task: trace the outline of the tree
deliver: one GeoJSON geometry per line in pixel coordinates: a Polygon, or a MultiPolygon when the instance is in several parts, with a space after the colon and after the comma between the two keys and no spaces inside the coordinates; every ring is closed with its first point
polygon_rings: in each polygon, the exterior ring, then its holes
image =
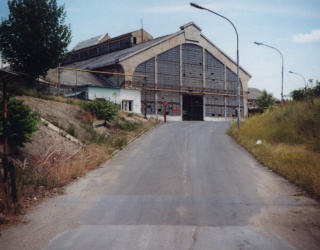
{"type": "Polygon", "coordinates": [[[293,90],[291,93],[291,97],[294,98],[292,99],[296,101],[300,101],[304,100],[305,96],[305,90],[303,89],[299,89],[297,90],[293,90]]]}
{"type": "Polygon", "coordinates": [[[296,101],[301,101],[314,98],[315,97],[320,97],[320,82],[318,81],[316,81],[316,83],[314,87],[312,87],[313,85],[313,81],[311,78],[309,81],[311,87],[307,86],[305,88],[301,88],[297,90],[293,90],[291,93],[291,97],[296,101]]]}
{"type": "Polygon", "coordinates": [[[266,89],[265,91],[264,89],[262,92],[262,95],[258,98],[256,102],[259,108],[263,110],[266,109],[275,104],[275,99],[271,93],[267,93],[266,89]]]}
{"type": "MultiPolygon", "coordinates": [[[[8,102],[8,111],[7,115],[8,119],[7,125],[8,131],[8,144],[15,146],[22,146],[22,144],[26,142],[30,142],[30,139],[33,133],[33,132],[37,131],[38,127],[37,127],[39,120],[37,114],[32,112],[29,106],[24,105],[22,101],[12,98],[10,98],[8,102]]],[[[3,140],[3,122],[0,118],[0,139],[3,140]]],[[[3,104],[2,97],[0,97],[0,109],[2,114],[3,104]]]]}
{"type": "Polygon", "coordinates": [[[64,24],[66,13],[63,6],[58,7],[55,0],[12,0],[7,2],[10,11],[8,19],[3,19],[0,25],[0,50],[3,56],[15,70],[26,73],[30,76],[30,80],[34,80],[40,75],[45,76],[48,70],[56,66],[63,58],[67,51],[67,47],[71,40],[71,27],[64,24]]]}

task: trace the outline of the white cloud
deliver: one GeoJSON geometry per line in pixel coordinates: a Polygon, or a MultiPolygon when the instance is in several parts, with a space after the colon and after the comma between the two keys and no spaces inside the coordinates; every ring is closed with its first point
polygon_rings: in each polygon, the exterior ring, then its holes
{"type": "Polygon", "coordinates": [[[297,34],[293,35],[292,40],[297,43],[302,43],[311,42],[320,41],[320,29],[315,29],[310,32],[312,33],[304,34],[297,34]]]}

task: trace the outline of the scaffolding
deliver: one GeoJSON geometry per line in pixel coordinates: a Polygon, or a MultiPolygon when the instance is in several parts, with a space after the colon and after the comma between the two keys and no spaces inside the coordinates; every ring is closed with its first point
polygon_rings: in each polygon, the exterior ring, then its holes
{"type": "MultiPolygon", "coordinates": [[[[174,116],[178,116],[182,115],[182,95],[194,95],[203,96],[204,104],[204,115],[207,117],[231,117],[236,115],[237,99],[237,75],[228,68],[213,55],[208,51],[197,45],[193,44],[182,44],[138,65],[133,74],[144,74],[150,76],[147,80],[143,82],[134,77],[132,82],[128,82],[123,86],[128,89],[142,90],[142,113],[163,115],[163,110],[162,103],[164,100],[168,102],[168,107],[167,114],[174,116]]],[[[243,116],[244,112],[243,107],[243,100],[244,96],[241,85],[241,111],[243,116]]]]}

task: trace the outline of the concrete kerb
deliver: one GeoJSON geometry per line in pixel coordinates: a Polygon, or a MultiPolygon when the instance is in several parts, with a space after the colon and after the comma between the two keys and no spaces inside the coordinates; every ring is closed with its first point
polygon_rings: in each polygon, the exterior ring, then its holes
{"type": "Polygon", "coordinates": [[[73,142],[82,146],[83,146],[83,143],[76,138],[69,134],[68,134],[63,130],[62,130],[48,121],[43,118],[40,118],[42,123],[49,128],[54,131],[58,133],[62,136],[63,136],[73,142]]]}

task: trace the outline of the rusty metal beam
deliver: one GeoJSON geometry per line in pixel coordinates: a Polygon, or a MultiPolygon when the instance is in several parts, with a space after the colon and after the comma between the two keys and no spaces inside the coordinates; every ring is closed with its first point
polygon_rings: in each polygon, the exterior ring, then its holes
{"type": "MultiPolygon", "coordinates": [[[[72,68],[61,67],[57,67],[56,69],[57,71],[61,69],[63,70],[67,70],[81,72],[95,73],[100,74],[116,75],[123,76],[133,76],[146,78],[150,77],[148,75],[138,74],[128,74],[112,72],[100,71],[92,70],[88,70],[72,68]]],[[[57,77],[56,78],[56,82],[55,86],[57,86],[58,82],[57,77]]]]}
{"type": "MultiPolygon", "coordinates": [[[[160,92],[170,92],[188,94],[206,95],[221,96],[226,96],[237,97],[237,94],[236,94],[218,93],[202,91],[196,91],[184,90],[170,89],[152,88],[148,88],[140,87],[142,88],[136,87],[126,87],[125,85],[125,89],[138,90],[142,90],[160,92]]],[[[243,97],[248,97],[245,95],[240,95],[243,97]]]]}

